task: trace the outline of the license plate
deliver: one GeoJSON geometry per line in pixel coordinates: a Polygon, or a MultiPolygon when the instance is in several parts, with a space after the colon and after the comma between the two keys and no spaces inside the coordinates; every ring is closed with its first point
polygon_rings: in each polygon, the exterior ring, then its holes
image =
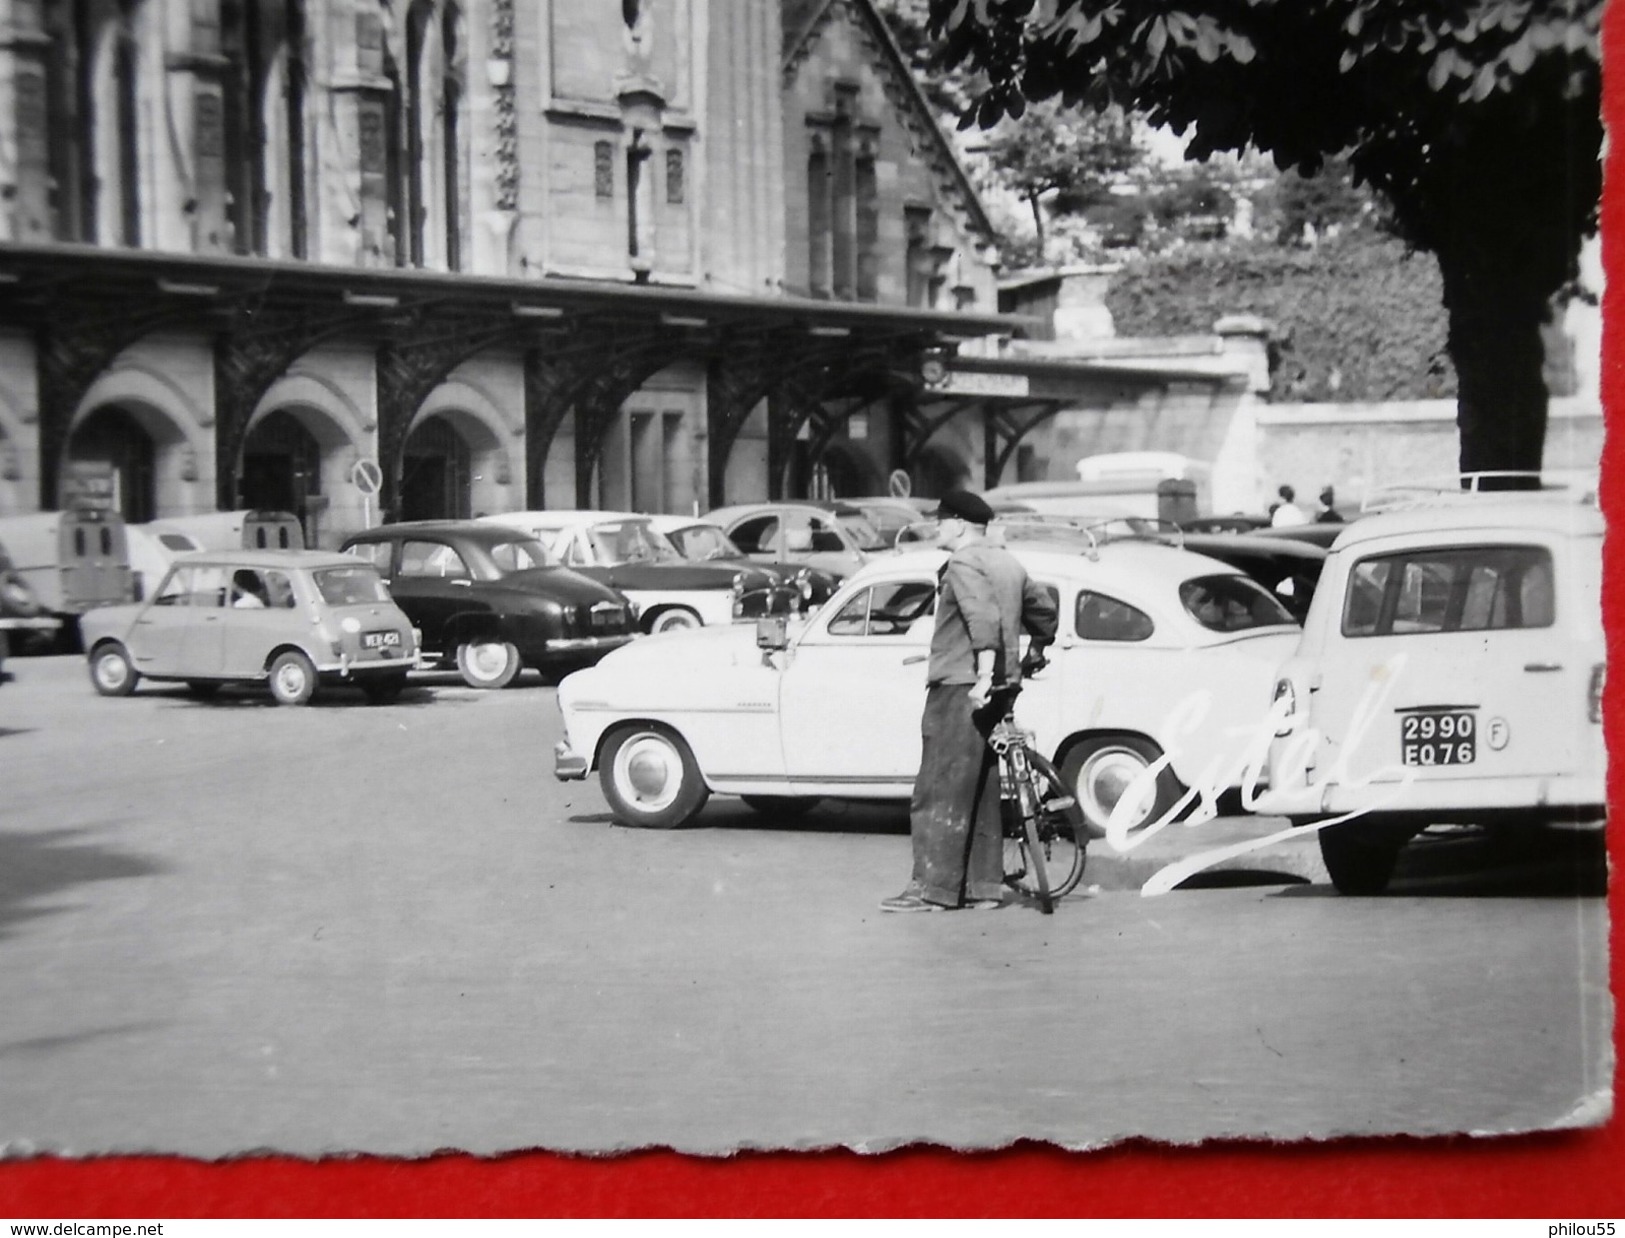
{"type": "Polygon", "coordinates": [[[399,631],[390,630],[363,633],[362,646],[367,649],[399,646],[401,642],[399,631]]]}
{"type": "Polygon", "coordinates": [[[1400,717],[1402,761],[1405,765],[1432,766],[1471,764],[1476,760],[1476,714],[1469,710],[1438,710],[1407,713],[1400,717]]]}

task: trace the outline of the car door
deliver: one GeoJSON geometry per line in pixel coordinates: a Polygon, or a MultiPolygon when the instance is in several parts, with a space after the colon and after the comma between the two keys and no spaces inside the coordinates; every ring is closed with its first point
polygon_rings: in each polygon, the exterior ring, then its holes
{"type": "Polygon", "coordinates": [[[912,782],[920,766],[920,729],[937,583],[932,573],[923,571],[918,576],[876,583],[855,593],[837,607],[826,609],[795,647],[780,682],[780,727],[786,771],[792,779],[838,782],[912,782]]]}
{"type": "Polygon", "coordinates": [[[1309,721],[1321,736],[1314,777],[1335,783],[1394,782],[1407,775],[1431,782],[1553,775],[1568,770],[1584,714],[1590,659],[1560,637],[1556,572],[1562,564],[1551,546],[1508,541],[1464,543],[1372,552],[1355,561],[1348,572],[1330,640],[1337,656],[1324,659],[1310,685],[1309,721]]]}
{"type": "Polygon", "coordinates": [[[472,573],[456,549],[446,543],[428,538],[404,538],[390,589],[395,601],[421,631],[425,648],[442,654],[451,652],[455,639],[453,620],[476,606],[472,593],[472,573]]]}
{"type": "MultiPolygon", "coordinates": [[[[218,611],[224,576],[223,569],[202,566],[182,566],[173,570],[162,584],[153,602],[140,612],[132,627],[130,652],[136,667],[142,674],[158,677],[179,676],[191,673],[188,658],[195,631],[204,620],[214,618],[213,640],[216,645],[219,639],[218,611]]],[[[197,642],[208,648],[209,638],[197,642]]]]}
{"type": "Polygon", "coordinates": [[[239,568],[232,572],[228,604],[221,618],[222,637],[219,662],[215,672],[228,677],[253,677],[264,670],[271,651],[284,642],[308,643],[309,623],[297,612],[293,584],[285,571],[239,568]]]}

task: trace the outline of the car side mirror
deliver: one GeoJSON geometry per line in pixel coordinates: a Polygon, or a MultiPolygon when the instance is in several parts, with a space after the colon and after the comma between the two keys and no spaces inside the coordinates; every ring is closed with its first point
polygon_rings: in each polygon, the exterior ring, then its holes
{"type": "Polygon", "coordinates": [[[786,618],[782,616],[766,616],[758,619],[756,625],[756,646],[765,652],[775,652],[784,650],[788,646],[787,623],[786,618]]]}
{"type": "Polygon", "coordinates": [[[784,541],[786,551],[792,553],[806,553],[812,551],[813,541],[812,531],[807,528],[793,528],[786,530],[784,541]]]}

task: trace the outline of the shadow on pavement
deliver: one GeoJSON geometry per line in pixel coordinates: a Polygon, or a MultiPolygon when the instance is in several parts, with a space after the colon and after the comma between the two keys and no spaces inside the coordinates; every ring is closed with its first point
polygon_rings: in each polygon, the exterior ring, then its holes
{"type": "Polygon", "coordinates": [[[156,1029],[165,1025],[152,1021],[141,1021],[47,1037],[38,1037],[0,1044],[0,1058],[33,1054],[42,1054],[110,1038],[156,1029]]]}
{"type": "Polygon", "coordinates": [[[23,922],[53,913],[54,909],[29,905],[87,883],[156,875],[168,871],[167,867],[146,858],[86,840],[89,832],[83,829],[65,829],[23,833],[0,833],[0,938],[10,935],[13,928],[23,922]]]}
{"type": "MultiPolygon", "coordinates": [[[[1607,891],[1608,864],[1604,834],[1600,831],[1534,831],[1524,834],[1467,827],[1442,829],[1437,826],[1412,840],[1401,852],[1388,889],[1380,897],[1481,897],[1514,898],[1603,897],[1607,891]]],[[[1340,897],[1330,886],[1282,891],[1285,897],[1340,897]]]]}

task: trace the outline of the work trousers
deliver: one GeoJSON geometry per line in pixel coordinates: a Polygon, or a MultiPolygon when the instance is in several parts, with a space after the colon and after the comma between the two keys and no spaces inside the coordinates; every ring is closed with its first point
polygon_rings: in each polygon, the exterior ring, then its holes
{"type": "Polygon", "coordinates": [[[911,801],[912,875],[910,890],[928,901],[955,908],[965,901],[1000,898],[1003,892],[1002,836],[997,759],[986,739],[1008,708],[1009,696],[998,692],[982,710],[972,710],[968,684],[933,684],[928,687],[921,725],[922,758],[911,801]]]}

